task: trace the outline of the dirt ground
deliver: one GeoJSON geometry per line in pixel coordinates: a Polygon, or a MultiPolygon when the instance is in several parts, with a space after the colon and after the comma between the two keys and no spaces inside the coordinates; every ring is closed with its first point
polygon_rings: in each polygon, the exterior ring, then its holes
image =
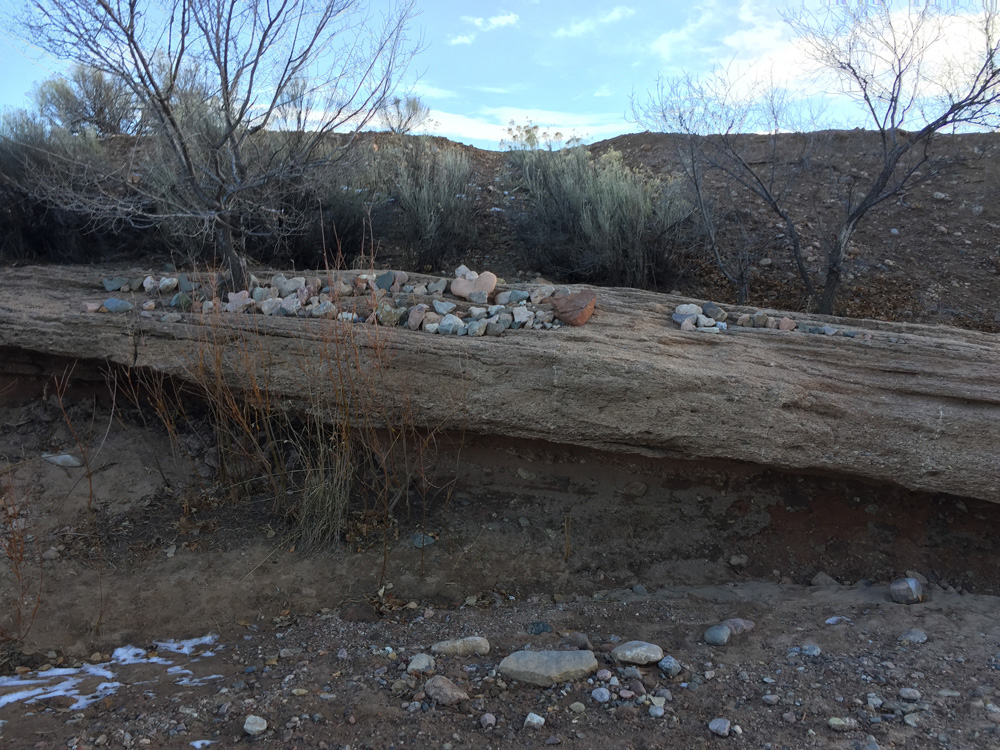
{"type": "MultiPolygon", "coordinates": [[[[7,650],[0,691],[0,740],[5,748],[186,747],[205,739],[224,746],[248,741],[265,747],[514,747],[564,743],[579,747],[699,747],[724,741],[707,730],[711,718],[727,718],[742,731],[727,741],[750,747],[864,747],[869,733],[881,747],[993,747],[999,742],[993,698],[1000,658],[1000,628],[995,621],[1000,584],[996,563],[1000,506],[944,496],[933,497],[831,477],[784,475],[749,466],[632,459],[540,443],[467,438],[442,441],[435,472],[440,493],[399,513],[389,529],[353,534],[341,550],[304,554],[267,500],[239,505],[213,499],[210,455],[190,436],[173,446],[162,427],[96,391],[56,396],[11,389],[0,411],[0,452],[14,468],[9,481],[30,537],[22,578],[29,608],[40,583],[39,606],[24,646],[7,650]],[[519,648],[568,648],[565,635],[584,632],[613,677],[540,688],[505,680],[496,671],[500,659],[519,648]],[[454,707],[439,706],[422,695],[423,677],[405,677],[407,660],[440,639],[484,635],[492,645],[488,656],[438,659],[438,672],[454,679],[471,696],[454,707]],[[653,641],[685,665],[681,675],[668,679],[655,664],[624,673],[605,653],[617,640],[653,641]],[[928,601],[910,606],[889,601],[887,584],[907,570],[926,576],[928,601]],[[730,617],[750,618],[757,627],[718,649],[702,642],[703,629],[730,617]],[[217,635],[212,657],[171,653],[157,641],[217,635]],[[73,451],[78,437],[87,444],[91,469],[58,467],[40,456],[73,451]],[[159,652],[169,665],[123,663],[125,646],[159,652]],[[267,719],[269,730],[253,740],[241,728],[250,713],[267,719]],[[927,644],[900,644],[898,636],[914,626],[927,631],[927,644]],[[664,717],[650,717],[648,698],[669,690],[664,717]],[[893,704],[901,687],[916,687],[923,696],[918,704],[893,704]],[[855,718],[861,727],[839,735],[827,725],[835,717],[855,718]],[[612,701],[599,705],[590,695],[599,685],[612,688],[612,701]],[[547,719],[540,730],[522,727],[529,711],[547,719]],[[822,649],[814,658],[789,651],[811,643],[822,649]],[[810,586],[819,571],[843,585],[810,586]],[[71,668],[98,663],[80,682],[71,668]],[[869,706],[869,693],[887,702],[879,709],[869,706]],[[480,724],[487,712],[497,719],[494,727],[480,724]]],[[[7,601],[16,583],[7,564],[3,573],[7,601]]]]}

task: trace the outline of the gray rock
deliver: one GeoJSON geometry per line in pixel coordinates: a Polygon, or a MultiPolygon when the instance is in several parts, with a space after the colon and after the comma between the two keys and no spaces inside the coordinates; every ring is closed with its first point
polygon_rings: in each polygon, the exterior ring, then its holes
{"type": "Polygon", "coordinates": [[[445,278],[440,278],[435,281],[427,284],[427,290],[428,294],[432,294],[443,293],[447,287],[448,282],[445,278]]]}
{"type": "Polygon", "coordinates": [[[434,672],[436,665],[434,658],[428,654],[418,653],[413,656],[408,663],[407,670],[407,674],[429,674],[434,672]]]}
{"type": "Polygon", "coordinates": [[[527,301],[530,297],[530,292],[523,290],[510,290],[508,300],[508,304],[517,304],[523,301],[527,301]]]}
{"type": "Polygon", "coordinates": [[[604,687],[599,687],[592,690],[591,697],[597,702],[603,704],[609,702],[611,698],[610,691],[604,687]]]}
{"type": "Polygon", "coordinates": [[[922,696],[920,692],[913,688],[901,688],[898,693],[899,697],[903,700],[910,702],[915,702],[920,700],[922,696]]]}
{"type": "Polygon", "coordinates": [[[663,706],[651,705],[648,710],[649,716],[653,718],[661,718],[664,716],[665,710],[663,706]]]}
{"type": "Polygon", "coordinates": [[[545,719],[541,716],[532,712],[527,715],[522,726],[528,729],[539,729],[545,725],[545,719]]]}
{"type": "Polygon", "coordinates": [[[485,729],[491,728],[495,726],[497,721],[495,715],[491,713],[486,713],[481,716],[480,721],[480,725],[485,729]]]}
{"type": "Polygon", "coordinates": [[[712,325],[714,326],[702,327],[696,327],[697,332],[718,334],[720,331],[719,327],[712,325]]]}
{"type": "Polygon", "coordinates": [[[813,644],[802,646],[801,650],[801,654],[805,656],[812,657],[816,657],[820,656],[822,652],[820,646],[813,644]]]}
{"type": "Polygon", "coordinates": [[[773,706],[778,704],[781,699],[779,695],[771,694],[767,694],[762,697],[762,699],[765,704],[773,706]]]}
{"type": "Polygon", "coordinates": [[[909,629],[899,636],[899,642],[905,644],[922,644],[926,642],[928,638],[925,632],[919,629],[909,629]]]}
{"type": "Polygon", "coordinates": [[[833,717],[828,720],[828,727],[835,732],[845,732],[857,729],[858,725],[856,720],[850,717],[841,718],[839,717],[833,717]]]}
{"type": "Polygon", "coordinates": [[[811,585],[816,586],[838,586],[841,584],[836,580],[823,571],[819,571],[811,580],[811,585]]]}
{"type": "MultiPolygon", "coordinates": [[[[459,318],[452,314],[446,314],[439,323],[438,332],[444,335],[462,335],[465,331],[465,323],[459,318]]],[[[437,301],[434,302],[436,307],[437,301]]]]}
{"type": "Polygon", "coordinates": [[[281,300],[277,298],[269,298],[263,300],[260,304],[261,313],[267,316],[274,315],[281,306],[281,300]]]}
{"type": "Polygon", "coordinates": [[[726,321],[728,317],[728,313],[720,307],[714,303],[710,302],[702,305],[704,315],[713,319],[718,322],[726,321]]]}
{"type": "Polygon", "coordinates": [[[680,674],[683,668],[679,661],[672,656],[666,655],[657,664],[658,668],[666,675],[671,678],[675,677],[680,674]]]}
{"type": "Polygon", "coordinates": [[[592,651],[575,650],[577,651],[521,651],[513,653],[500,662],[499,671],[510,678],[544,687],[557,683],[581,679],[595,672],[598,666],[592,651]]]}
{"type": "Polygon", "coordinates": [[[679,313],[672,313],[672,320],[679,325],[683,324],[687,320],[691,320],[692,324],[697,318],[697,316],[692,314],[686,315],[679,313]]]}
{"type": "Polygon", "coordinates": [[[766,328],[770,319],[770,317],[766,313],[758,312],[752,316],[752,327],[757,328],[766,328]]]}
{"type": "Polygon", "coordinates": [[[411,541],[414,547],[419,549],[433,545],[435,542],[435,538],[422,532],[417,532],[411,535],[411,541]]]}
{"type": "Polygon", "coordinates": [[[475,304],[487,304],[489,300],[489,296],[487,292],[479,290],[470,292],[468,299],[471,302],[475,304]]]}
{"type": "Polygon", "coordinates": [[[705,327],[714,327],[717,322],[713,319],[704,315],[697,315],[695,321],[696,327],[702,328],[705,327]]]}
{"type": "Polygon", "coordinates": [[[116,298],[108,298],[102,303],[109,313],[126,313],[133,310],[133,306],[130,302],[116,298]]]}
{"type": "Polygon", "coordinates": [[[448,656],[458,656],[487,655],[490,651],[490,646],[489,642],[486,638],[478,636],[472,636],[459,639],[452,639],[439,642],[432,645],[430,650],[434,654],[448,656]]]}
{"type": "Polygon", "coordinates": [[[170,313],[165,315],[160,318],[160,322],[169,324],[178,323],[184,318],[180,313],[170,313]]]}
{"type": "Polygon", "coordinates": [[[262,734],[266,731],[268,726],[267,722],[264,718],[251,714],[246,717],[243,727],[247,735],[254,736],[258,736],[262,734]]]}
{"type": "Polygon", "coordinates": [[[177,288],[178,284],[178,279],[175,277],[165,277],[160,280],[158,287],[160,292],[165,294],[174,292],[177,288]]]}
{"type": "Polygon", "coordinates": [[[424,686],[424,691],[426,695],[437,703],[446,706],[455,704],[469,699],[468,694],[460,688],[450,679],[442,675],[435,675],[428,680],[424,686]]]}
{"type": "Polygon", "coordinates": [[[192,305],[192,301],[189,295],[184,292],[178,292],[171,297],[170,306],[173,307],[178,307],[185,311],[190,309],[192,305]]]}
{"type": "Polygon", "coordinates": [[[724,718],[715,718],[709,722],[708,729],[714,734],[721,737],[729,737],[731,729],[731,724],[729,720],[724,718]]]}
{"type": "Polygon", "coordinates": [[[395,282],[395,272],[391,271],[387,271],[378,275],[375,282],[376,288],[384,290],[388,292],[395,282]]]}
{"type": "Polygon", "coordinates": [[[578,701],[571,703],[568,707],[572,712],[577,713],[584,713],[586,709],[585,705],[581,702],[578,701]]]}
{"type": "Polygon", "coordinates": [[[486,334],[489,323],[484,319],[474,320],[466,324],[466,331],[468,336],[482,336],[486,334]]]}
{"type": "Polygon", "coordinates": [[[129,279],[122,277],[115,277],[111,278],[104,278],[102,283],[106,292],[115,292],[120,290],[124,286],[129,285],[129,279]]]}
{"type": "Polygon", "coordinates": [[[697,316],[703,314],[703,310],[701,306],[689,303],[687,304],[681,304],[676,306],[675,313],[684,316],[697,316]]]}
{"type": "Polygon", "coordinates": [[[439,323],[423,323],[423,330],[428,333],[434,334],[438,332],[439,328],[439,323]]]}
{"type": "Polygon", "coordinates": [[[664,656],[661,646],[642,641],[630,641],[616,646],[611,652],[611,656],[618,661],[631,664],[647,664],[660,661],[664,656]]]}
{"type": "Polygon", "coordinates": [[[922,587],[919,581],[913,578],[901,578],[893,581],[890,585],[890,596],[894,602],[905,604],[914,604],[922,601],[924,597],[922,587]]]}
{"type": "Polygon", "coordinates": [[[435,299],[431,302],[436,313],[442,316],[452,312],[456,307],[455,303],[440,299],[435,299]]]}
{"type": "Polygon", "coordinates": [[[703,640],[710,645],[715,646],[723,646],[727,644],[733,632],[727,626],[723,625],[716,625],[706,629],[703,635],[703,640]]]}

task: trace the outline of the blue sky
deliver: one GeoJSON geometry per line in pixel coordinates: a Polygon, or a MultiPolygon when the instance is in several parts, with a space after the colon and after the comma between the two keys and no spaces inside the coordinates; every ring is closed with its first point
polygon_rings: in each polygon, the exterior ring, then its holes
{"type": "Polygon", "coordinates": [[[655,84],[656,76],[708,70],[717,61],[760,56],[787,34],[772,3],[730,0],[696,0],[685,3],[639,0],[617,4],[611,2],[544,0],[489,2],[424,2],[418,23],[423,29],[428,47],[414,65],[423,74],[414,91],[433,108],[437,134],[495,149],[511,119],[520,124],[530,120],[543,127],[585,137],[590,143],[636,128],[625,120],[632,90],[642,94],[655,84]]]}
{"type": "MultiPolygon", "coordinates": [[[[682,4],[665,0],[627,0],[606,2],[554,0],[417,0],[418,13],[413,31],[422,35],[426,49],[414,60],[406,86],[432,108],[433,133],[484,148],[498,148],[510,122],[534,124],[593,142],[639,128],[625,120],[632,91],[642,98],[660,75],[702,74],[721,64],[741,68],[754,64],[794,90],[803,86],[814,70],[778,15],[789,4],[756,0],[690,0],[682,4]]],[[[0,106],[24,106],[32,84],[60,70],[60,65],[0,33],[0,59],[5,74],[0,78],[0,106]]],[[[821,6],[862,0],[789,0],[821,6]]],[[[18,4],[15,0],[0,0],[0,13],[9,15],[18,4]]],[[[373,8],[383,7],[390,0],[373,0],[373,8]]],[[[955,5],[973,0],[937,0],[955,5]]]]}

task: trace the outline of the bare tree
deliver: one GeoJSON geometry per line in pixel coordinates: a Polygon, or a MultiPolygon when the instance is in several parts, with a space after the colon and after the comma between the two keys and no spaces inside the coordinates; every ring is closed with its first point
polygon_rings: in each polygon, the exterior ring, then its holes
{"type": "Polygon", "coordinates": [[[832,315],[843,270],[843,263],[859,224],[873,207],[899,195],[918,181],[930,180],[936,170],[925,170],[933,155],[933,146],[941,133],[967,126],[995,126],[1000,90],[1000,43],[997,14],[992,3],[984,3],[982,13],[966,18],[951,14],[935,3],[898,5],[890,3],[850,4],[815,13],[802,7],[783,16],[814,59],[839,79],[843,92],[859,104],[866,120],[878,135],[878,150],[869,183],[860,185],[854,180],[843,197],[841,217],[824,238],[827,252],[826,275],[818,311],[832,315]],[[958,50],[949,49],[948,27],[960,27],[958,50]]]}
{"type": "Polygon", "coordinates": [[[135,0],[29,0],[18,33],[56,56],[87,67],[127,86],[143,110],[141,135],[84,164],[57,154],[44,154],[46,169],[38,186],[47,199],[77,208],[102,221],[154,225],[169,221],[182,223],[193,233],[211,238],[228,274],[231,288],[246,288],[248,276],[242,247],[247,233],[294,231],[298,224],[294,198],[308,176],[342,152],[357,131],[372,119],[391,94],[415,50],[407,35],[413,12],[412,0],[404,0],[379,19],[374,19],[365,0],[174,0],[162,3],[140,3],[135,0]],[[347,131],[347,138],[331,139],[333,131],[347,131]]]}
{"type": "Polygon", "coordinates": [[[719,69],[699,80],[689,75],[658,81],[656,90],[645,103],[632,100],[633,119],[648,128],[676,133],[679,137],[678,155],[707,245],[721,273],[736,287],[740,304],[747,300],[752,267],[766,248],[774,244],[779,233],[755,220],[747,205],[730,187],[757,198],[766,213],[770,213],[784,229],[781,239],[788,246],[808,295],[815,296],[815,287],[803,261],[801,237],[790,209],[792,193],[803,173],[808,170],[816,138],[808,135],[791,142],[783,133],[805,129],[783,90],[769,78],[753,79],[732,74],[729,69],[719,69]]]}
{"type": "Polygon", "coordinates": [[[422,127],[430,121],[431,113],[430,107],[424,104],[418,96],[395,97],[386,100],[380,112],[381,124],[390,132],[396,134],[407,134],[422,127]]]}
{"type": "Polygon", "coordinates": [[[988,2],[976,16],[949,15],[935,4],[852,3],[815,12],[802,7],[782,16],[814,60],[840,82],[840,91],[857,103],[878,144],[865,169],[834,186],[839,196],[840,214],[823,229],[827,259],[824,277],[813,281],[803,261],[795,214],[804,215],[814,207],[792,204],[796,180],[810,165],[818,142],[807,134],[792,156],[780,159],[772,144],[770,157],[749,158],[747,133],[777,133],[801,129],[788,123],[789,103],[779,86],[736,86],[724,69],[701,81],[689,77],[659,85],[646,104],[632,105],[635,120],[652,128],[674,130],[686,135],[685,160],[690,180],[700,181],[705,173],[717,171],[762,200],[781,221],[803,284],[820,312],[832,315],[843,272],[843,264],[858,226],[872,208],[941,173],[942,164],[934,160],[933,149],[939,134],[967,126],[993,126],[1000,97],[997,15],[988,2]],[[948,27],[963,26],[965,37],[977,40],[979,44],[962,43],[960,56],[948,48],[948,27]]]}

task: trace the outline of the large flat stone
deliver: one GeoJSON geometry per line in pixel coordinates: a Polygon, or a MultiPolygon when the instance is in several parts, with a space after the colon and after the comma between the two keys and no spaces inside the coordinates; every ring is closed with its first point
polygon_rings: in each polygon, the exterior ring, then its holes
{"type": "Polygon", "coordinates": [[[592,651],[521,651],[513,653],[500,662],[499,671],[506,677],[535,685],[544,686],[581,679],[588,676],[597,670],[598,664],[592,651]]]}

